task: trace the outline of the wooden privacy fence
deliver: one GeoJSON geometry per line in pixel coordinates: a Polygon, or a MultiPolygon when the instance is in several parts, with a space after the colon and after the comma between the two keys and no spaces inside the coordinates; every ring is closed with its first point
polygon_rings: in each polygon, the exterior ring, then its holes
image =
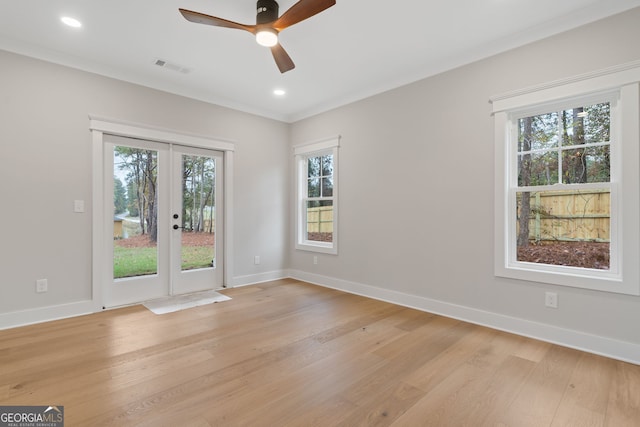
{"type": "Polygon", "coordinates": [[[307,233],[329,233],[333,232],[333,206],[323,206],[321,207],[307,208],[307,233]]]}
{"type": "MultiPolygon", "coordinates": [[[[593,190],[529,192],[530,201],[529,240],[540,241],[585,241],[610,242],[610,191],[606,189],[595,189],[593,190]]],[[[519,193],[518,198],[518,217],[520,216],[521,204],[521,195],[527,193],[519,193]]],[[[519,233],[519,221],[517,227],[519,233]]]]}

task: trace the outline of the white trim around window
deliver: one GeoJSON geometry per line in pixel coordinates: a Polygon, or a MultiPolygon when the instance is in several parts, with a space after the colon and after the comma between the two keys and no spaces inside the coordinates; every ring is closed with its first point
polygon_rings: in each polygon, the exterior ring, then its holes
{"type": "Polygon", "coordinates": [[[330,254],[337,254],[338,248],[338,151],[340,144],[340,136],[314,142],[301,144],[293,146],[295,182],[295,249],[330,254]],[[331,172],[323,171],[323,165],[319,166],[318,176],[311,176],[309,163],[311,159],[317,159],[321,162],[328,158],[331,163],[331,172]],[[318,220],[316,235],[330,236],[330,239],[311,238],[310,227],[317,226],[309,222],[312,217],[318,220]],[[309,194],[312,180],[318,182],[317,194],[309,194]]]}
{"type": "MultiPolygon", "coordinates": [[[[640,294],[640,189],[640,61],[607,69],[497,96],[492,98],[495,132],[495,276],[639,296],[640,294]],[[516,166],[514,151],[514,123],[520,118],[560,106],[565,106],[593,99],[610,100],[612,104],[611,121],[611,181],[601,186],[611,189],[611,263],[609,271],[600,271],[592,269],[520,262],[515,259],[514,252],[516,223],[514,192],[517,187],[516,166]]],[[[571,186],[561,184],[553,187],[560,190],[571,186]]]]}

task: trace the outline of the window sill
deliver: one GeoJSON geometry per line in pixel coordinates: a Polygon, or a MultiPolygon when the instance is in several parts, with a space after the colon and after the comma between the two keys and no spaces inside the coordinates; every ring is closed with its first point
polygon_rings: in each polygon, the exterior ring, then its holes
{"type": "Polygon", "coordinates": [[[337,255],[337,248],[334,243],[316,242],[308,241],[296,244],[296,249],[299,250],[314,252],[337,255]]]}
{"type": "Polygon", "coordinates": [[[608,292],[630,295],[640,295],[638,286],[623,280],[621,275],[605,270],[600,270],[548,265],[542,265],[524,262],[517,262],[507,265],[497,265],[495,268],[495,276],[500,277],[542,283],[608,292]]]}

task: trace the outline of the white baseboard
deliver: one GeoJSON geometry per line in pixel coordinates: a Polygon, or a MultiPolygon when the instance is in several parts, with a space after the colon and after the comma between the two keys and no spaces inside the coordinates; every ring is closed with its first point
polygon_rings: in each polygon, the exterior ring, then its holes
{"type": "Polygon", "coordinates": [[[296,270],[291,270],[288,275],[292,278],[330,288],[436,314],[543,341],[635,364],[640,366],[640,345],[636,344],[541,323],[458,305],[363,284],[296,270]]]}
{"type": "Polygon", "coordinates": [[[0,330],[12,328],[61,319],[73,317],[93,313],[100,310],[92,300],[78,302],[32,309],[4,313],[0,313],[0,330]]]}
{"type": "Polygon", "coordinates": [[[288,270],[276,270],[274,271],[255,274],[239,276],[236,276],[231,279],[231,283],[226,284],[227,287],[235,287],[244,286],[282,279],[290,277],[288,270]]]}

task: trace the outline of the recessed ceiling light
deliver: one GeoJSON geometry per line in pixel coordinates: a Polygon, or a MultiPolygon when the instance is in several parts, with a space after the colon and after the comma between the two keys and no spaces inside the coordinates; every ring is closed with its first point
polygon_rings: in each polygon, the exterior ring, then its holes
{"type": "Polygon", "coordinates": [[[284,96],[286,93],[286,91],[282,89],[275,89],[273,92],[274,95],[279,96],[284,96]]]}
{"type": "Polygon", "coordinates": [[[65,16],[60,18],[63,23],[68,26],[75,28],[80,28],[82,25],[82,23],[76,19],[71,17],[65,16]]]}

